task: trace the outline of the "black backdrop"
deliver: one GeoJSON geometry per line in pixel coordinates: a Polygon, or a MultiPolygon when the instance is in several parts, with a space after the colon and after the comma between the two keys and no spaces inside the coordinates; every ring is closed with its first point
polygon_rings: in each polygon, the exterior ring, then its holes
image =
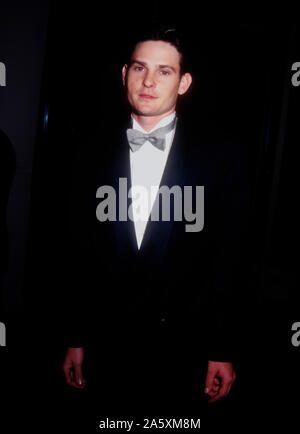
{"type": "MultiPolygon", "coordinates": [[[[46,60],[40,98],[40,109],[34,158],[28,250],[25,258],[26,276],[24,283],[25,300],[22,317],[30,328],[32,347],[26,357],[26,365],[35,389],[42,397],[42,408],[47,415],[50,407],[47,398],[57,397],[65,392],[60,370],[63,351],[58,320],[60,293],[58,262],[63,264],[59,248],[65,229],[65,199],[67,195],[76,136],[98,127],[99,119],[111,121],[112,117],[124,117],[127,113],[122,94],[120,71],[129,40],[136,30],[153,19],[174,24],[184,32],[191,55],[194,80],[191,95],[182,103],[189,114],[188,122],[199,124],[207,122],[225,135],[236,138],[249,148],[252,185],[251,229],[244,286],[241,290],[241,298],[246,314],[239,326],[241,336],[239,378],[231,403],[232,412],[238,410],[257,426],[260,417],[265,425],[275,425],[280,421],[285,424],[293,423],[293,409],[297,406],[296,393],[286,406],[286,397],[291,397],[299,384],[296,367],[299,359],[297,349],[291,345],[291,324],[297,320],[298,282],[298,259],[297,248],[299,239],[297,197],[298,185],[297,172],[299,135],[296,122],[298,89],[291,86],[291,64],[298,60],[299,46],[299,31],[291,14],[239,13],[233,15],[228,11],[200,12],[191,6],[183,10],[152,5],[152,9],[125,6],[116,13],[115,6],[102,11],[91,5],[78,7],[53,4],[50,11],[47,44],[45,51],[46,60]],[[53,273],[48,272],[53,263],[53,273]]],[[[20,354],[24,357],[24,347],[18,343],[20,354]]],[[[55,419],[59,409],[50,416],[55,419]]]]}

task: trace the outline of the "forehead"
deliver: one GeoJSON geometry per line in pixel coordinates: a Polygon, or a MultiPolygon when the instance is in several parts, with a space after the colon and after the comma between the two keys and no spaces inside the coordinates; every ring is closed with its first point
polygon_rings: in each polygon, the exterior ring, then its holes
{"type": "Polygon", "coordinates": [[[139,42],[136,46],[132,54],[131,58],[137,60],[151,64],[157,65],[166,64],[171,65],[175,67],[179,67],[180,63],[180,54],[176,48],[168,42],[162,41],[154,41],[150,40],[150,41],[139,42]]]}

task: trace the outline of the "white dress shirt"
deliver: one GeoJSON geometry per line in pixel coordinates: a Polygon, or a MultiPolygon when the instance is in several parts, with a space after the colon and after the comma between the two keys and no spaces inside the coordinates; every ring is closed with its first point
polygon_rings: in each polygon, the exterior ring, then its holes
{"type": "MultiPolygon", "coordinates": [[[[160,184],[174,137],[175,128],[166,135],[166,146],[164,151],[157,148],[147,141],[142,145],[140,149],[134,152],[130,149],[130,164],[132,187],[132,216],[134,223],[136,237],[138,249],[140,249],[153,204],[155,201],[160,184]]],[[[132,116],[132,128],[140,131],[144,133],[151,133],[157,129],[168,125],[176,115],[176,111],[165,117],[149,132],[144,130],[132,116]]]]}

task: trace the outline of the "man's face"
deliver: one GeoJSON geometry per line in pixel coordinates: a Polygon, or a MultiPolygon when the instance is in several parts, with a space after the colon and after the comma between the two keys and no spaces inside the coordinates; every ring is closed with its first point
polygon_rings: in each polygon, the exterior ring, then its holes
{"type": "Polygon", "coordinates": [[[132,108],[133,112],[141,116],[158,116],[171,113],[175,108],[178,95],[186,92],[191,82],[191,78],[190,74],[185,74],[180,77],[180,54],[175,47],[168,43],[163,41],[146,41],[138,43],[133,52],[130,65],[124,65],[122,72],[123,82],[126,87],[128,100],[132,108]]]}

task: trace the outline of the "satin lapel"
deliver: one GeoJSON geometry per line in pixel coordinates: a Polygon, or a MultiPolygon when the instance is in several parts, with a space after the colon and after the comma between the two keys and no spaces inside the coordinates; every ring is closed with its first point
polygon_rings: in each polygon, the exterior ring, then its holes
{"type": "MultiPolygon", "coordinates": [[[[180,120],[178,120],[172,146],[168,158],[161,182],[159,187],[165,186],[171,189],[174,186],[179,186],[183,189],[186,172],[186,145],[182,127],[180,120]]],[[[155,262],[159,262],[163,256],[169,240],[173,226],[172,205],[171,207],[171,217],[170,221],[153,221],[149,220],[147,224],[140,251],[145,255],[155,262]]],[[[153,207],[159,207],[159,202],[158,204],[159,197],[157,197],[153,207]]]]}
{"type": "Polygon", "coordinates": [[[121,255],[134,253],[138,250],[135,233],[134,224],[128,217],[128,209],[131,203],[131,199],[128,196],[128,192],[131,187],[131,175],[130,164],[129,147],[126,135],[125,129],[123,129],[121,137],[121,142],[116,151],[114,162],[114,187],[116,192],[118,192],[117,197],[117,204],[116,208],[117,214],[117,220],[115,223],[115,230],[116,240],[119,252],[121,255]],[[122,196],[122,200],[125,201],[124,210],[126,213],[126,221],[119,221],[120,201],[120,193],[122,196]],[[123,178],[123,182],[127,184],[126,193],[124,188],[123,194],[120,189],[120,178],[123,178]],[[126,194],[127,199],[126,201],[124,195],[125,195],[126,194]]]}

